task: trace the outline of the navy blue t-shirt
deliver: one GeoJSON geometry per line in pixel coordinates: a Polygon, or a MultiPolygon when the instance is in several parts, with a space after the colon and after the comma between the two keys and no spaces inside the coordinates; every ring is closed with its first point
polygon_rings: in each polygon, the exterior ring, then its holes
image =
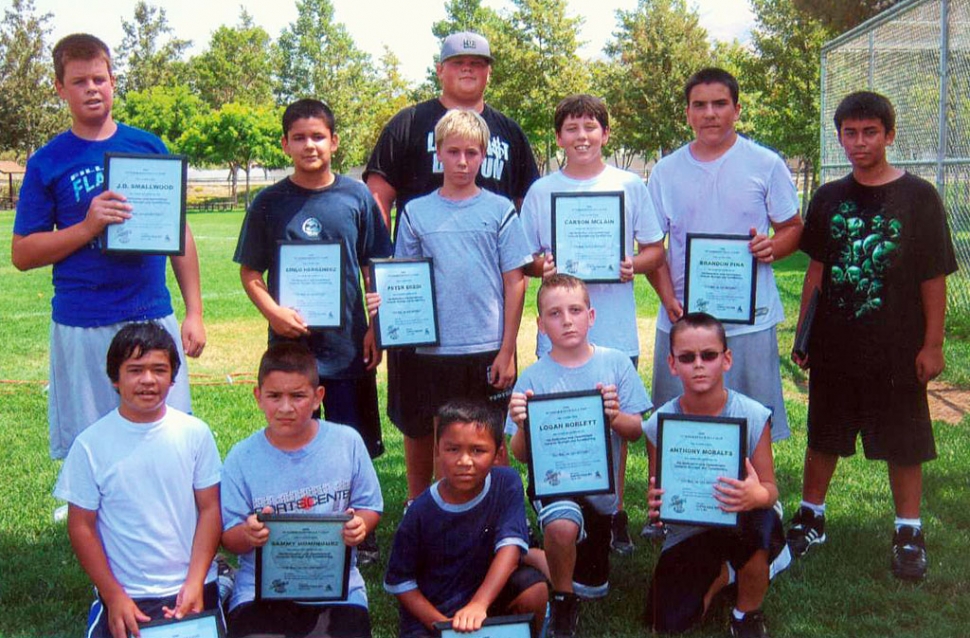
{"type": "MultiPolygon", "coordinates": [[[[360,282],[360,267],[369,265],[371,259],[390,257],[392,253],[390,239],[375,201],[363,183],[337,174],[331,186],[317,190],[302,188],[287,178],[261,191],[251,204],[243,223],[233,261],[248,268],[268,274],[268,289],[273,298],[278,299],[276,271],[278,264],[278,246],[280,241],[341,241],[344,246],[344,327],[338,330],[311,330],[307,343],[316,356],[320,377],[330,379],[356,379],[364,374],[362,341],[367,329],[367,323],[360,282]]],[[[269,343],[285,339],[270,330],[269,343]]]]}

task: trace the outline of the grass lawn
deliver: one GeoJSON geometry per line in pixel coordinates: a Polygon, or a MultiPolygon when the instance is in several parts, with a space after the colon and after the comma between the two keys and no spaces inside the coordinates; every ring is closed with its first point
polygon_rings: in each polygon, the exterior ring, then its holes
{"type": "MultiPolygon", "coordinates": [[[[965,635],[970,624],[970,557],[970,508],[966,507],[970,472],[970,439],[966,419],[958,426],[936,425],[939,460],[926,467],[924,515],[931,563],[928,581],[916,585],[897,582],[888,571],[893,514],[884,465],[855,458],[841,464],[829,500],[828,543],[773,583],[765,605],[772,636],[843,636],[864,637],[965,635]]],[[[10,265],[8,241],[0,241],[0,279],[5,283],[0,302],[0,467],[0,493],[4,494],[0,517],[0,638],[80,636],[91,596],[90,584],[72,554],[64,525],[52,522],[52,489],[60,464],[48,459],[45,388],[51,288],[49,268],[20,274],[10,265]]],[[[202,358],[190,364],[195,413],[211,426],[223,456],[235,442],[264,425],[251,394],[254,372],[265,343],[266,325],[242,292],[232,257],[242,213],[190,214],[201,257],[208,346],[202,358]]],[[[640,618],[646,585],[660,548],[639,540],[634,556],[614,559],[609,598],[584,605],[580,627],[582,636],[643,636],[640,618]]],[[[784,358],[781,363],[793,437],[775,447],[776,468],[783,505],[790,514],[799,501],[806,418],[804,375],[784,358]]],[[[400,519],[405,487],[401,437],[394,427],[385,422],[387,453],[376,461],[387,509],[378,534],[385,562],[393,531],[400,519]]],[[[777,265],[776,272],[789,318],[779,329],[782,353],[789,351],[805,260],[798,255],[777,265]]],[[[396,603],[380,587],[383,565],[364,567],[376,636],[396,636],[396,603]]],[[[643,443],[632,445],[626,492],[632,531],[637,532],[645,520],[646,463],[643,443]]],[[[657,301],[642,277],[637,283],[642,349],[641,372],[648,383],[657,301]]],[[[952,338],[947,346],[947,381],[970,385],[969,342],[952,338]]],[[[534,342],[534,291],[530,296],[520,337],[520,362],[531,362],[534,342]]],[[[728,607],[721,603],[707,623],[691,636],[725,636],[728,607]]],[[[12,213],[0,212],[0,237],[11,236],[12,213]]]]}

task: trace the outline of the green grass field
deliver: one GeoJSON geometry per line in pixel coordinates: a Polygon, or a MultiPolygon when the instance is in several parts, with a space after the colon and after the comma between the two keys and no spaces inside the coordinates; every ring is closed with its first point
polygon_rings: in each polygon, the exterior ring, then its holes
{"type": "MultiPolygon", "coordinates": [[[[765,607],[772,636],[851,636],[855,638],[895,636],[962,636],[970,625],[970,557],[970,508],[966,507],[970,473],[970,440],[966,418],[959,426],[936,424],[939,459],[926,467],[924,517],[931,564],[928,580],[916,585],[897,582],[888,571],[893,514],[884,465],[855,458],[841,464],[829,501],[828,543],[773,583],[765,607]]],[[[92,589],[72,553],[63,524],[53,523],[51,490],[60,466],[48,458],[45,388],[51,289],[49,268],[21,274],[10,265],[8,240],[0,243],[0,279],[5,283],[0,298],[0,467],[0,493],[4,494],[0,517],[0,638],[81,636],[92,589]]],[[[242,292],[232,257],[242,213],[189,215],[201,255],[208,345],[202,359],[190,363],[195,411],[214,431],[221,453],[264,424],[251,395],[255,368],[265,343],[266,325],[242,292]]],[[[614,558],[609,598],[584,605],[580,627],[582,636],[640,636],[646,632],[640,622],[647,582],[660,548],[639,540],[634,556],[614,558]]],[[[793,438],[775,446],[775,461],[782,501],[789,514],[799,501],[805,434],[805,376],[785,359],[781,362],[793,438]]],[[[384,425],[388,452],[376,462],[387,508],[378,536],[385,559],[405,495],[404,466],[400,434],[388,422],[384,425]]],[[[782,352],[789,351],[805,260],[798,255],[777,265],[776,272],[789,318],[779,331],[782,352]]],[[[396,602],[381,590],[383,564],[364,567],[376,636],[396,636],[396,602]]],[[[643,443],[633,445],[627,483],[627,507],[635,533],[645,520],[646,463],[643,443]]],[[[648,383],[656,300],[642,277],[637,283],[642,348],[641,371],[648,383]]],[[[947,381],[970,385],[968,343],[952,339],[947,346],[947,381]]],[[[534,342],[534,305],[532,292],[520,336],[520,362],[529,363],[534,342]]],[[[704,626],[690,636],[725,636],[728,607],[721,603],[704,626]]],[[[0,212],[0,237],[11,236],[12,213],[0,212]]]]}

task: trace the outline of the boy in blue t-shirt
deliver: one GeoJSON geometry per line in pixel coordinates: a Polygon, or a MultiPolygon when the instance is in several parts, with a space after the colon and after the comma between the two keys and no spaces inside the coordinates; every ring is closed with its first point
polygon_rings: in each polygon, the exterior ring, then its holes
{"type": "Polygon", "coordinates": [[[352,514],[352,518],[343,526],[343,541],[355,549],[380,520],[383,502],[378,479],[361,437],[352,428],[312,417],[326,392],[319,382],[314,356],[300,343],[286,342],[272,345],[261,358],[255,397],[267,420],[267,426],[234,446],[226,458],[222,488],[223,546],[240,557],[233,593],[229,603],[228,629],[230,638],[247,636],[280,635],[303,638],[367,638],[372,635],[364,583],[356,564],[356,549],[352,554],[347,601],[322,605],[282,601],[255,602],[255,548],[266,544],[270,532],[255,513],[352,514]]]}
{"type": "MultiPolygon", "coordinates": [[[[72,120],[71,129],[57,136],[29,159],[18,203],[12,239],[12,262],[20,271],[53,265],[53,287],[48,410],[51,458],[65,458],[77,434],[119,405],[118,396],[100,368],[112,338],[124,324],[135,321],[158,320],[178,342],[180,337],[166,282],[166,258],[160,255],[103,254],[99,240],[106,226],[121,223],[140,212],[118,193],[104,190],[104,153],[167,154],[163,141],[152,134],[114,122],[112,115],[114,80],[109,49],[100,39],[88,34],[72,34],[59,41],[53,51],[56,93],[68,104],[72,120]]],[[[186,225],[184,255],[170,258],[187,311],[181,327],[181,348],[187,356],[199,357],[205,344],[198,258],[193,236],[186,225]]],[[[167,401],[186,413],[191,409],[185,360],[167,401]]]]}
{"type": "MultiPolygon", "coordinates": [[[[620,439],[636,441],[641,433],[642,414],[652,407],[643,384],[628,356],[620,351],[590,344],[588,332],[596,317],[584,281],[569,275],[555,274],[545,278],[537,294],[539,331],[550,339],[552,350],[524,371],[515,385],[510,402],[506,431],[511,436],[511,452],[521,463],[529,462],[525,433],[528,398],[534,395],[599,389],[603,396],[604,408],[610,421],[614,484],[618,484],[618,460],[620,456],[620,439]]],[[[553,589],[551,605],[550,630],[552,638],[574,637],[578,623],[579,597],[598,598],[608,594],[612,519],[618,508],[618,496],[613,493],[593,496],[536,500],[534,504],[544,536],[544,546],[553,589]]]]}
{"type": "Polygon", "coordinates": [[[488,615],[528,613],[534,615],[534,635],[539,634],[548,598],[544,575],[521,562],[528,549],[528,535],[521,479],[512,468],[492,466],[503,443],[500,412],[482,403],[455,400],[445,403],[437,412],[438,428],[437,455],[442,478],[411,503],[397,531],[383,587],[400,601],[400,636],[404,638],[434,636],[433,623],[450,620],[457,631],[478,631],[488,615]]]}
{"type": "MultiPolygon", "coordinates": [[[[724,374],[732,366],[732,357],[723,326],[717,319],[704,313],[688,313],[673,324],[670,334],[668,365],[671,373],[683,383],[683,394],[662,405],[642,427],[647,438],[650,467],[657,467],[656,450],[659,414],[679,414],[718,417],[741,417],[748,421],[744,480],[722,477],[711,487],[723,511],[739,513],[737,528],[707,528],[693,525],[669,524],[661,555],[655,568],[647,602],[647,621],[654,632],[677,633],[686,631],[701,621],[715,595],[732,582],[737,582],[737,599],[730,623],[730,636],[758,638],[767,636],[761,607],[771,578],[790,564],[791,557],[784,542],[780,513],[773,508],[778,498],[771,448],[770,410],[742,394],[724,387],[724,374]]],[[[664,490],[655,487],[656,477],[651,476],[648,494],[648,514],[657,526],[664,490]]]]}

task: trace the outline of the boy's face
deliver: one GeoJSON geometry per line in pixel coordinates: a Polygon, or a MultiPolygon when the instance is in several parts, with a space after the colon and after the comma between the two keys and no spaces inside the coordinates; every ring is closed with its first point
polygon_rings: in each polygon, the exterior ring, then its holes
{"type": "Polygon", "coordinates": [[[67,104],[74,119],[83,124],[98,125],[111,115],[115,82],[106,61],[100,58],[88,60],[68,60],[64,66],[63,83],[55,79],[55,88],[58,94],[67,104]]]}
{"type": "Polygon", "coordinates": [[[445,138],[441,143],[438,149],[438,155],[443,167],[445,183],[455,187],[465,187],[474,183],[484,158],[484,149],[480,146],[479,141],[467,139],[452,135],[445,138]]]}
{"type": "Polygon", "coordinates": [[[312,423],[314,411],[319,408],[324,394],[323,386],[314,387],[303,373],[275,371],[266,375],[261,385],[253,390],[258,404],[266,417],[267,425],[273,437],[282,440],[290,440],[299,439],[305,435],[312,423]]]}
{"type": "Polygon", "coordinates": [[[127,359],[120,365],[118,381],[113,384],[119,394],[120,400],[119,413],[131,422],[148,423],[159,420],[165,413],[165,401],[173,383],[172,368],[168,352],[164,350],[150,350],[127,359]]]}
{"type": "Polygon", "coordinates": [[[476,101],[482,98],[490,76],[491,66],[487,59],[479,56],[455,56],[437,65],[437,75],[442,88],[442,95],[462,102],[476,101]]]}
{"type": "Polygon", "coordinates": [[[295,121],[281,141],[284,152],[292,159],[295,170],[299,173],[316,173],[330,170],[332,155],[337,150],[339,142],[338,136],[332,133],[324,120],[320,118],[302,118],[295,121]]]}
{"type": "Polygon", "coordinates": [[[886,150],[894,141],[895,131],[886,131],[885,126],[881,120],[877,118],[843,120],[838,136],[847,158],[854,168],[868,169],[883,163],[886,157],[886,150]]]}
{"type": "Polygon", "coordinates": [[[582,290],[577,288],[556,287],[545,290],[541,300],[541,311],[537,319],[538,328],[541,333],[546,334],[556,348],[567,349],[580,347],[586,344],[588,332],[595,320],[595,311],[587,304],[582,290]]]}
{"type": "Polygon", "coordinates": [[[732,366],[732,356],[730,350],[725,350],[717,331],[706,328],[686,328],[676,334],[671,354],[668,357],[668,364],[673,375],[679,377],[683,385],[685,393],[696,394],[704,394],[712,390],[720,390],[723,386],[723,376],[732,366]]]}
{"type": "Polygon", "coordinates": [[[604,130],[598,119],[588,115],[579,117],[569,116],[564,120],[560,130],[556,134],[557,145],[565,151],[568,165],[596,164],[602,161],[602,147],[609,141],[609,129],[604,130]]]}
{"type": "Polygon", "coordinates": [[[494,440],[488,428],[474,423],[451,423],[440,433],[438,443],[438,458],[439,470],[446,485],[446,496],[450,496],[460,502],[466,502],[479,494],[483,488],[485,480],[493,464],[498,451],[494,440]]]}
{"type": "Polygon", "coordinates": [[[694,132],[696,141],[702,145],[716,148],[722,146],[734,135],[736,122],[740,113],[740,105],[734,103],[729,88],[721,83],[698,84],[691,89],[686,114],[688,123],[694,132]]]}

